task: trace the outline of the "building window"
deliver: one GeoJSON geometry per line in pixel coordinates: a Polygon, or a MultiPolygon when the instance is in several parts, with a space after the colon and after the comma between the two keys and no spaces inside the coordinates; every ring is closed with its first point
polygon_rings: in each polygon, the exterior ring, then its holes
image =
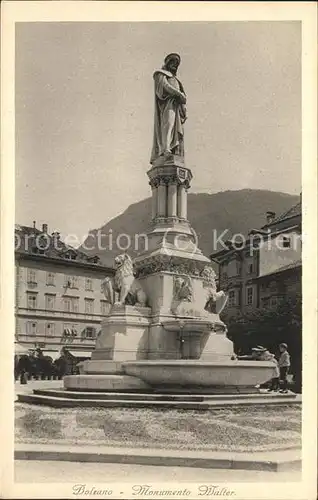
{"type": "Polygon", "coordinates": [[[72,332],[72,328],[70,324],[64,324],[63,327],[63,332],[61,341],[64,342],[71,342],[73,339],[72,332]]]}
{"type": "Polygon", "coordinates": [[[79,298],[77,297],[64,297],[63,301],[64,305],[63,310],[64,308],[64,312],[70,312],[77,313],[79,310],[79,298]]]}
{"type": "Polygon", "coordinates": [[[63,306],[64,312],[71,312],[71,298],[69,297],[65,297],[63,300],[63,306]]]}
{"type": "Polygon", "coordinates": [[[72,276],[71,279],[71,288],[79,289],[78,288],[78,277],[76,276],[72,276]]]}
{"type": "Polygon", "coordinates": [[[76,276],[65,275],[64,281],[66,289],[67,288],[73,288],[77,289],[79,288],[78,281],[78,277],[76,276]]]}
{"type": "Polygon", "coordinates": [[[36,335],[37,331],[37,324],[36,322],[28,321],[26,325],[27,334],[30,335],[36,335]]]}
{"type": "Polygon", "coordinates": [[[62,342],[72,343],[75,337],[77,337],[77,325],[65,324],[64,323],[63,328],[62,342]]]}
{"type": "Polygon", "coordinates": [[[100,302],[100,306],[101,314],[103,315],[107,315],[109,311],[109,303],[105,300],[101,300],[100,302]]]}
{"type": "Polygon", "coordinates": [[[55,274],[51,272],[47,272],[47,277],[46,284],[49,286],[55,286],[55,274]]]}
{"type": "Polygon", "coordinates": [[[270,298],[268,297],[263,297],[261,300],[262,305],[263,307],[267,307],[268,306],[270,302],[270,298]]]}
{"type": "Polygon", "coordinates": [[[71,308],[72,312],[76,313],[79,312],[79,298],[77,297],[73,297],[71,301],[71,308]]]}
{"type": "Polygon", "coordinates": [[[85,298],[85,313],[88,314],[93,314],[94,312],[94,299],[89,299],[85,298]]]}
{"type": "Polygon", "coordinates": [[[70,252],[65,253],[64,256],[67,259],[72,260],[76,260],[77,256],[75,252],[70,251],[70,252]]]}
{"type": "Polygon", "coordinates": [[[253,287],[247,287],[246,292],[246,301],[247,305],[252,305],[253,303],[253,287]]]}
{"type": "Polygon", "coordinates": [[[37,294],[35,293],[27,293],[27,307],[30,309],[36,309],[37,307],[37,294]]]}
{"type": "Polygon", "coordinates": [[[91,339],[95,338],[96,334],[96,328],[94,327],[86,327],[85,332],[85,337],[89,339],[91,339]]]}
{"type": "Polygon", "coordinates": [[[233,290],[229,291],[229,296],[228,303],[229,307],[232,307],[236,305],[235,296],[235,292],[236,291],[233,290]]]}
{"type": "Polygon", "coordinates": [[[270,304],[272,307],[276,306],[278,301],[277,302],[277,297],[271,297],[270,304]]]}
{"type": "Polygon", "coordinates": [[[93,291],[93,280],[90,278],[86,278],[85,281],[85,290],[88,291],[93,291]]]}
{"type": "Polygon", "coordinates": [[[70,324],[64,324],[63,327],[63,335],[66,336],[70,336],[71,334],[72,325],[70,324]]]}
{"type": "Polygon", "coordinates": [[[55,297],[54,295],[46,294],[45,297],[45,309],[48,310],[54,310],[55,308],[55,297]]]}
{"type": "Polygon", "coordinates": [[[291,241],[290,237],[288,237],[284,236],[283,239],[283,248],[290,248],[291,246],[291,241]]]}
{"type": "Polygon", "coordinates": [[[248,273],[251,274],[253,273],[254,269],[253,268],[253,264],[249,264],[248,267],[248,273]]]}
{"type": "Polygon", "coordinates": [[[27,272],[27,283],[32,285],[36,285],[37,283],[37,281],[36,270],[32,269],[28,269],[27,272]]]}
{"type": "Polygon", "coordinates": [[[51,336],[55,334],[55,324],[53,323],[46,323],[46,335],[51,336]]]}
{"type": "Polygon", "coordinates": [[[222,275],[222,279],[225,280],[229,277],[228,276],[227,272],[223,272],[222,275]]]}
{"type": "Polygon", "coordinates": [[[272,294],[273,293],[274,293],[278,291],[278,286],[276,281],[274,280],[272,280],[269,284],[269,288],[272,294]]]}
{"type": "Polygon", "coordinates": [[[71,276],[67,275],[65,275],[64,278],[64,285],[66,288],[70,288],[71,286],[71,276]]]}

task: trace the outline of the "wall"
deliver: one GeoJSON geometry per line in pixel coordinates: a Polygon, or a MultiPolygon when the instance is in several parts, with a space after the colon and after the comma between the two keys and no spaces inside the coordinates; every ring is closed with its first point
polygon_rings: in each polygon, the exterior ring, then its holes
{"type": "Polygon", "coordinates": [[[301,259],[301,235],[296,232],[287,232],[270,239],[262,244],[259,251],[260,253],[260,276],[264,275],[268,273],[274,272],[279,268],[283,266],[288,265],[296,261],[301,259]],[[290,248],[283,248],[282,242],[282,238],[290,238],[290,248]]]}
{"type": "Polygon", "coordinates": [[[105,298],[101,290],[101,282],[105,276],[105,270],[92,269],[76,266],[76,263],[56,263],[24,259],[20,259],[16,264],[16,324],[18,339],[21,343],[29,342],[33,345],[37,342],[45,342],[46,348],[66,345],[63,333],[66,326],[77,330],[77,337],[68,338],[73,346],[89,347],[93,348],[96,340],[89,338],[82,338],[83,332],[88,327],[92,327],[99,331],[102,314],[101,304],[105,302],[105,298]],[[78,302],[78,309],[74,312],[65,310],[64,297],[72,299],[76,298],[78,302]],[[27,297],[29,292],[36,294],[37,298],[36,309],[31,309],[28,305],[27,297]],[[89,314],[85,311],[85,298],[94,300],[94,311],[89,314]],[[37,323],[36,334],[28,333],[27,328],[27,322],[37,323]],[[66,276],[71,279],[76,278],[77,282],[76,287],[66,287],[66,276]],[[54,285],[47,283],[47,273],[54,273],[54,285]],[[85,281],[88,278],[92,280],[92,290],[85,290],[85,281]],[[50,307],[46,301],[46,296],[54,297],[54,305],[50,307]],[[35,283],[28,282],[31,272],[35,273],[35,283]],[[48,323],[53,324],[53,331],[47,328],[48,323]]]}
{"type": "Polygon", "coordinates": [[[281,300],[291,295],[300,294],[301,292],[301,266],[296,268],[287,270],[279,273],[264,277],[260,280],[259,289],[261,307],[274,306],[281,300]]]}

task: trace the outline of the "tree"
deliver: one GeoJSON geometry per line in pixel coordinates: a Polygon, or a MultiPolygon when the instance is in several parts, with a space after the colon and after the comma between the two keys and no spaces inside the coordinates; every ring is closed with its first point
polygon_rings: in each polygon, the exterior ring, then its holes
{"type": "Polygon", "coordinates": [[[291,358],[291,371],[294,375],[296,380],[296,384],[300,386],[302,363],[302,299],[300,293],[296,293],[286,297],[278,302],[277,305],[260,309],[255,309],[249,312],[239,313],[237,317],[227,318],[226,312],[222,317],[223,321],[228,325],[228,336],[234,343],[235,352],[246,353],[250,352],[251,348],[257,345],[261,345],[268,348],[271,352],[278,354],[278,345],[283,342],[287,343],[291,358]]]}

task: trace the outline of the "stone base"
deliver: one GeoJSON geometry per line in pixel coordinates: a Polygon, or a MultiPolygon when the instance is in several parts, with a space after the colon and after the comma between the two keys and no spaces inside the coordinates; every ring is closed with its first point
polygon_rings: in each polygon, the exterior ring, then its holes
{"type": "Polygon", "coordinates": [[[82,374],[99,374],[110,375],[108,374],[117,375],[124,374],[122,367],[122,363],[114,361],[108,361],[103,358],[99,359],[83,361],[82,366],[82,374]]]}
{"type": "Polygon", "coordinates": [[[154,393],[164,394],[168,394],[201,395],[205,395],[207,399],[209,394],[212,396],[217,395],[236,395],[243,394],[247,395],[256,394],[260,394],[260,389],[256,387],[252,386],[221,386],[223,385],[215,386],[209,386],[187,385],[186,387],[181,385],[175,385],[171,384],[168,388],[166,385],[161,385],[159,384],[154,387],[154,393]]]}
{"type": "Polygon", "coordinates": [[[146,391],[149,390],[149,385],[134,376],[120,375],[73,375],[65,376],[63,380],[65,390],[92,391],[98,392],[99,391],[137,391],[142,390],[146,391]]]}
{"type": "Polygon", "coordinates": [[[226,361],[230,361],[234,353],[233,342],[228,339],[224,333],[217,333],[208,335],[203,339],[204,345],[201,345],[202,351],[201,349],[200,361],[205,362],[226,361]]]}
{"type": "Polygon", "coordinates": [[[92,361],[101,360],[110,360],[118,362],[137,359],[146,359],[148,350],[148,337],[149,317],[151,310],[147,307],[128,306],[120,305],[114,305],[110,311],[110,315],[103,320],[101,324],[101,332],[96,341],[96,347],[92,354],[92,361]]]}
{"type": "Polygon", "coordinates": [[[155,173],[156,175],[156,167],[181,167],[182,169],[187,171],[191,181],[192,175],[190,169],[186,168],[185,167],[184,157],[176,154],[170,153],[171,154],[166,154],[159,157],[152,161],[152,168],[148,171],[148,175],[151,179],[151,173],[155,173]]]}
{"type": "Polygon", "coordinates": [[[76,407],[125,408],[142,408],[166,410],[169,411],[174,410],[204,411],[216,409],[233,408],[252,406],[252,407],[268,405],[297,405],[301,404],[301,396],[293,393],[289,391],[287,394],[277,393],[270,393],[262,391],[251,394],[238,393],[234,394],[212,394],[208,393],[196,394],[177,393],[172,394],[144,391],[92,391],[90,390],[82,391],[78,389],[71,390],[53,389],[37,389],[30,393],[18,394],[18,401],[23,403],[45,405],[57,408],[63,407],[72,408],[76,407]]]}
{"type": "Polygon", "coordinates": [[[162,391],[163,387],[167,390],[173,391],[175,387],[182,387],[191,392],[196,386],[200,391],[203,386],[208,391],[213,391],[214,387],[221,388],[225,394],[227,389],[235,387],[236,393],[238,388],[250,388],[253,393],[255,386],[266,382],[272,378],[274,372],[275,366],[273,362],[258,361],[243,361],[231,360],[216,362],[204,362],[200,360],[148,360],[144,361],[123,362],[123,367],[126,374],[137,377],[156,389],[162,391]]]}

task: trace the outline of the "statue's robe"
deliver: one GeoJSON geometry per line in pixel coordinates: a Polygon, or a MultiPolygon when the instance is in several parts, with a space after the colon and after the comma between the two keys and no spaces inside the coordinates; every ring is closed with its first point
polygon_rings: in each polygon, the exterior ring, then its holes
{"type": "Polygon", "coordinates": [[[172,153],[177,155],[184,156],[183,125],[186,119],[186,108],[177,97],[185,93],[180,81],[170,72],[163,69],[154,72],[155,96],[154,131],[153,146],[151,156],[151,163],[157,158],[166,153],[172,153]]]}

